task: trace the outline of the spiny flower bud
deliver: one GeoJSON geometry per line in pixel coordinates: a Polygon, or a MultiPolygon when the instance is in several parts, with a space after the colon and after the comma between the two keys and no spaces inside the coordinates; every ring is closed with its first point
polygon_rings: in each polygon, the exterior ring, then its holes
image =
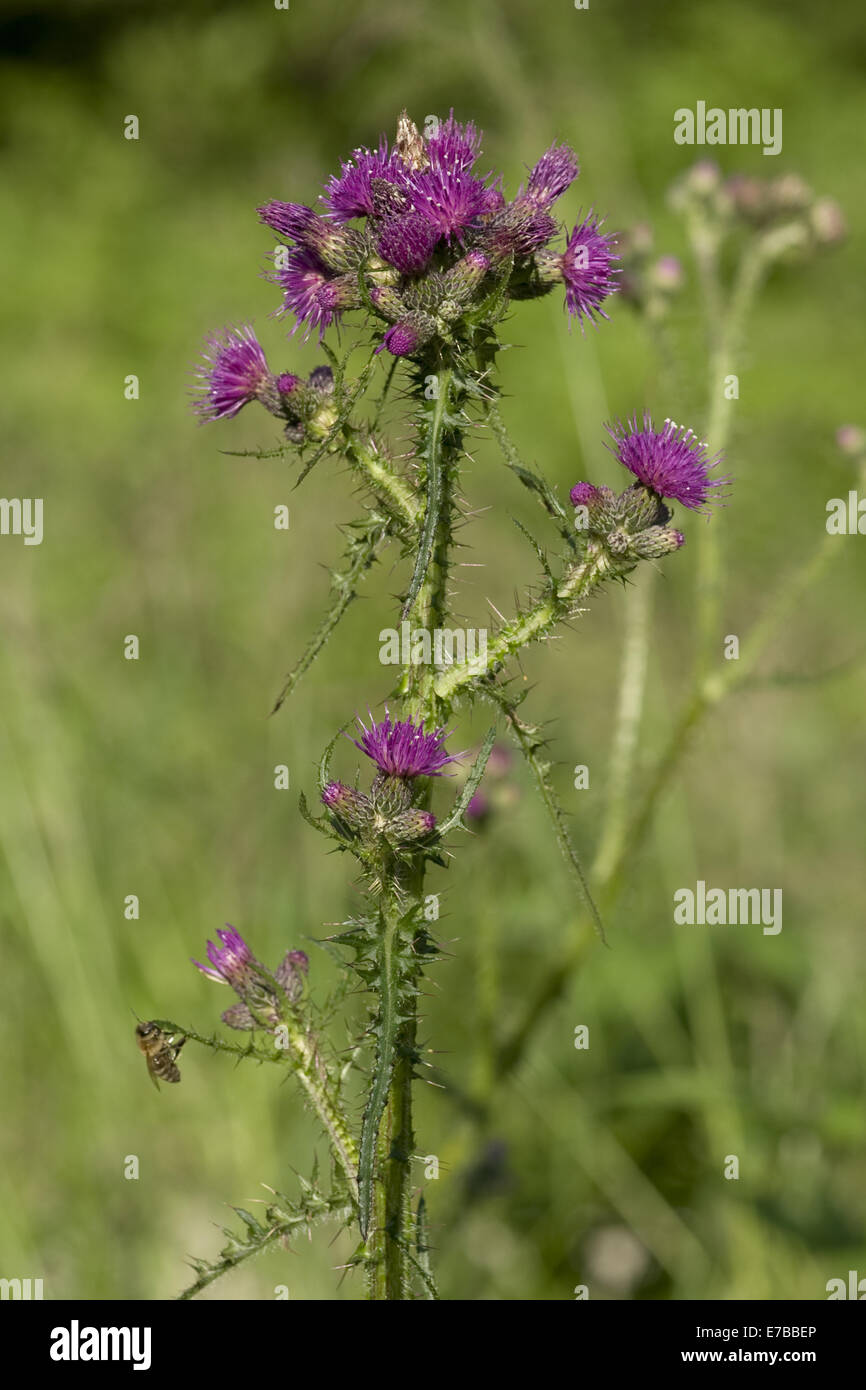
{"type": "Polygon", "coordinates": [[[677,530],[663,526],[652,526],[630,539],[629,553],[637,558],[646,559],[659,558],[680,548],[684,542],[684,535],[677,530]]]}
{"type": "Polygon", "coordinates": [[[618,500],[613,490],[606,486],[597,487],[584,481],[575,485],[571,490],[570,497],[575,508],[586,508],[585,526],[578,526],[578,529],[585,529],[591,533],[602,535],[607,534],[618,522],[618,500]]]}
{"type": "Polygon", "coordinates": [[[320,439],[331,429],[337,414],[333,402],[334,381],[331,368],[324,364],[312,370],[307,382],[294,374],[286,373],[275,379],[277,406],[273,411],[288,420],[286,436],[296,443],[301,443],[306,439],[320,439]]]}
{"type": "Polygon", "coordinates": [[[311,250],[326,269],[339,273],[356,270],[364,255],[365,247],[363,238],[357,230],[340,226],[303,205],[273,201],[257,209],[261,221],[283,236],[311,250]]]}
{"type": "Polygon", "coordinates": [[[309,971],[309,959],[305,951],[292,949],[288,951],[275,972],[275,977],[284,990],[291,1001],[296,1002],[303,992],[305,978],[309,971]]]}
{"type": "Polygon", "coordinates": [[[332,395],[334,391],[334,378],[332,368],[328,365],[319,365],[312,370],[308,379],[310,387],[321,395],[332,395]]]}
{"type": "Polygon", "coordinates": [[[405,843],[419,840],[428,836],[434,831],[436,824],[436,818],[431,812],[414,807],[393,818],[388,827],[387,836],[395,842],[405,843]]]}
{"type": "Polygon", "coordinates": [[[377,311],[386,319],[395,323],[407,316],[407,305],[394,288],[389,286],[374,286],[370,291],[370,299],[377,311]]]}
{"type": "Polygon", "coordinates": [[[402,273],[412,275],[420,273],[428,265],[440,235],[421,213],[411,211],[383,221],[377,240],[377,248],[383,259],[402,273]]]}
{"type": "Polygon", "coordinates": [[[397,357],[414,355],[434,334],[437,326],[434,319],[421,311],[415,311],[391,327],[386,333],[382,343],[376,351],[381,352],[384,348],[397,357]]]}
{"type": "Polygon", "coordinates": [[[371,790],[371,803],[374,813],[381,823],[383,818],[389,821],[395,817],[403,814],[410,809],[412,801],[412,788],[407,780],[380,772],[375,778],[371,790]]]}
{"type": "Polygon", "coordinates": [[[652,490],[639,484],[630,486],[620,497],[617,506],[618,517],[632,535],[651,526],[656,526],[666,521],[670,514],[668,510],[652,490]]]}
{"type": "Polygon", "coordinates": [[[461,305],[472,296],[490,267],[490,259],[481,251],[476,249],[469,252],[442,276],[442,288],[445,300],[452,300],[461,305]]]}
{"type": "Polygon", "coordinates": [[[361,831],[368,823],[372,808],[368,797],[356,790],[348,787],[338,781],[331,781],[324,789],[321,800],[330,812],[352,830],[361,831]]]}

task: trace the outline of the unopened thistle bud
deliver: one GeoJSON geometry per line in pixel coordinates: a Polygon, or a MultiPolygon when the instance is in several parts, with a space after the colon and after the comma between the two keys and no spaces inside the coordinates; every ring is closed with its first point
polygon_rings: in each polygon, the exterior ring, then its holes
{"type": "Polygon", "coordinates": [[[476,249],[470,251],[442,276],[442,286],[445,300],[452,300],[461,305],[471,298],[490,268],[490,259],[481,251],[476,249]]]}
{"type": "Polygon", "coordinates": [[[340,274],[357,269],[365,252],[364,240],[357,230],[341,226],[303,205],[272,201],[258,209],[260,220],[283,236],[309,249],[327,269],[340,274]]]}
{"type": "Polygon", "coordinates": [[[582,482],[577,484],[571,490],[569,497],[576,509],[585,508],[585,526],[577,529],[585,529],[593,534],[607,534],[618,522],[618,500],[613,490],[605,486],[597,487],[589,483],[582,482]]]}
{"type": "Polygon", "coordinates": [[[414,355],[434,335],[437,325],[435,319],[421,311],[414,311],[399,322],[394,324],[387,332],[377,352],[387,349],[391,354],[397,357],[414,355]]]}
{"type": "Polygon", "coordinates": [[[338,781],[333,781],[326,786],[320,799],[332,815],[350,829],[358,833],[367,825],[371,811],[371,804],[368,797],[356,790],[348,787],[338,781]]]}
{"type": "Polygon", "coordinates": [[[684,535],[677,530],[663,526],[652,526],[630,539],[630,554],[642,559],[652,559],[659,558],[680,548],[684,542],[684,535]]]}
{"type": "Polygon", "coordinates": [[[396,843],[410,843],[427,837],[434,831],[436,824],[436,818],[431,812],[413,807],[392,819],[387,829],[387,837],[396,843]]]}
{"type": "Polygon", "coordinates": [[[394,288],[389,286],[374,286],[370,291],[370,299],[376,311],[389,321],[395,323],[406,317],[409,311],[405,302],[394,288]]]}

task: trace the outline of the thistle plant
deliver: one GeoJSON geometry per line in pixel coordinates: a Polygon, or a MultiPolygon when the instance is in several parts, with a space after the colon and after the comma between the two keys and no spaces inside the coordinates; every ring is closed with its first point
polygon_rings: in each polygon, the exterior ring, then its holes
{"type": "Polygon", "coordinates": [[[524,692],[513,684],[516,662],[529,646],[571,629],[591,597],[676,553],[685,540],[673,511],[708,513],[726,494],[720,454],[686,427],[636,411],[628,421],[608,423],[608,446],[622,470],[622,491],[576,478],[567,499],[519,457],[500,412],[497,361],[506,321],[527,302],[557,293],[581,332],[602,322],[621,273],[616,239],[593,212],[567,230],[556,220],[555,205],[580,173],[574,151],[557,143],[543,153],[509,202],[495,172],[479,172],[480,133],[450,116],[421,133],[404,112],[394,141],[355,150],[325,186],[317,208],[271,200],[258,209],[261,221],[280,238],[270,274],[293,334],[317,335],[324,361],[307,376],[271,367],[250,325],[211,337],[198,373],[194,407],[203,421],[226,420],[255,402],[280,421],[285,441],[254,456],[295,460],[299,483],[323,460],[347,463],[364,501],[363,511],[346,530],[346,554],[333,571],[329,608],[275,700],[278,709],[322,651],[372,568],[391,547],[406,574],[395,619],[409,625],[410,646],[391,690],[360,691],[320,760],[316,810],[302,794],[299,810],[307,825],[356,864],[364,905],[324,943],[366,994],[370,1015],[346,1062],[331,1048],[325,1028],[346,993],[328,1005],[314,1002],[316,970],[305,952],[292,948],[271,973],[236,928],[221,929],[198,970],[239,997],[221,1016],[228,1028],[247,1034],[244,1044],[165,1024],[196,1043],[291,1070],[328,1140],[332,1171],[301,1180],[300,1198],[274,1193],[263,1222],[240,1210],[242,1225],[216,1262],[198,1261],[191,1295],[253,1253],[328,1219],[356,1233],[349,1267],[362,1270],[371,1299],[439,1297],[431,1265],[424,1201],[414,1199],[409,1167],[415,1150],[413,1088],[424,1062],[418,1031],[418,997],[441,952],[426,905],[425,876],[430,865],[445,867],[480,804],[479,787],[500,726],[525,759],[584,907],[603,939],[603,924],[554,787],[543,728],[523,715],[524,692]],[[540,537],[520,526],[537,564],[537,580],[512,613],[501,618],[481,651],[432,659],[434,633],[449,628],[456,529],[468,523],[460,498],[468,441],[484,433],[496,440],[506,467],[539,503],[540,537]],[[414,441],[409,454],[398,457],[379,428],[385,400],[399,386],[414,441]],[[461,750],[460,723],[475,704],[488,707],[492,725],[474,757],[461,750]],[[362,761],[352,785],[331,775],[336,749],[362,761]],[[437,819],[430,807],[434,785],[454,787],[449,810],[437,819]],[[361,1125],[353,1123],[347,1091],[364,1077],[361,1125]],[[340,357],[325,340],[337,328],[350,334],[350,348],[340,357]],[[359,346],[366,358],[355,376],[348,369],[359,346]]]}

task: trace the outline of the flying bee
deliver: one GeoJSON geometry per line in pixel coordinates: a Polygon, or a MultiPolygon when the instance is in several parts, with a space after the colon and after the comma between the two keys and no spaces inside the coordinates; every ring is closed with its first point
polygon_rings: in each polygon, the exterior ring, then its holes
{"type": "Polygon", "coordinates": [[[158,1023],[151,1021],[140,1021],[136,1028],[136,1039],[138,1046],[145,1057],[148,1073],[155,1086],[159,1090],[159,1080],[171,1083],[178,1083],[182,1079],[176,1062],[180,1052],[186,1040],[183,1036],[165,1031],[158,1023]]]}

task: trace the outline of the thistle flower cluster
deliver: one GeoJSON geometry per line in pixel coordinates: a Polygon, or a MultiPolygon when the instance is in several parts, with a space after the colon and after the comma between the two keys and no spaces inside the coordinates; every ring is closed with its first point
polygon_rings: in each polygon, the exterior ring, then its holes
{"type": "Polygon", "coordinates": [[[262,348],[248,324],[209,337],[203,359],[195,371],[196,383],[193,392],[193,408],[202,422],[235,417],[245,405],[257,400],[272,414],[285,421],[285,435],[293,444],[324,438],[336,418],[333,399],[334,383],[332,369],[326,365],[316,367],[306,380],[289,372],[275,374],[270,371],[262,348]]]}
{"type": "Polygon", "coordinates": [[[693,432],[667,419],[660,430],[656,430],[651,416],[646,412],[640,423],[636,415],[626,423],[618,421],[606,426],[613,443],[609,447],[619,462],[632,473],[637,481],[619,496],[611,488],[580,481],[570,490],[570,500],[579,513],[576,524],[604,547],[615,570],[641,559],[656,559],[674,551],[684,543],[684,534],[668,525],[672,514],[664,499],[676,501],[691,511],[708,511],[711,499],[723,496],[728,479],[710,474],[722,459],[708,455],[706,444],[699,442],[693,432]]]}
{"type": "Polygon", "coordinates": [[[380,843],[394,849],[429,839],[436,827],[436,817],[415,804],[419,778],[442,777],[445,766],[458,761],[462,755],[449,755],[443,745],[448,733],[441,727],[427,733],[423,726],[410,720],[394,721],[386,709],[386,718],[378,723],[372,720],[369,728],[357,719],[360,738],[350,740],[375,763],[378,771],[368,795],[337,781],[328,782],[322,794],[322,802],[330,813],[335,827],[359,839],[369,849],[380,843]]]}
{"type": "MultiPolygon", "coordinates": [[[[569,315],[583,326],[607,315],[601,305],[618,288],[615,242],[592,212],[566,233],[553,214],[555,204],[579,175],[578,159],[568,145],[554,143],[539,159],[510,203],[504,198],[501,175],[476,172],[482,136],[471,121],[461,126],[451,113],[426,139],[403,112],[393,146],[383,135],[376,149],[357,148],[325,186],[320,209],[274,200],[258,208],[260,219],[281,238],[268,276],[283,292],[279,314],[293,317],[292,333],[323,333],[351,310],[364,310],[380,338],[377,351],[416,360],[444,345],[458,348],[502,318],[510,300],[540,297],[561,286],[569,315]]],[[[254,399],[288,422],[287,436],[294,442],[321,437],[329,426],[322,398],[329,393],[324,375],[304,382],[290,373],[273,374],[250,326],[210,338],[198,374],[195,407],[203,421],[232,417],[254,399]]]]}
{"type": "Polygon", "coordinates": [[[296,1003],[303,992],[303,982],[309,968],[309,959],[304,951],[289,949],[272,976],[255,957],[245,940],[235,928],[227,924],[226,928],[217,932],[220,945],[207,941],[208,965],[192,960],[202,974],[215,982],[229,984],[239,997],[239,1002],[223,1012],[222,1019],[229,1027],[245,1030],[259,1028],[272,1032],[285,1020],[287,1008],[296,1003]]]}
{"type": "Polygon", "coordinates": [[[476,172],[482,135],[471,122],[460,125],[452,113],[425,139],[403,112],[392,148],[383,135],[377,149],[358,148],[328,183],[321,198],[323,213],[295,203],[271,202],[258,209],[262,221],[290,244],[276,252],[273,279],[283,291],[282,312],[295,316],[295,330],[323,332],[346,311],[365,307],[389,325],[379,346],[396,356],[415,356],[436,337],[452,344],[472,323],[473,315],[498,286],[501,298],[538,296],[561,283],[571,317],[591,321],[615,286],[613,245],[592,214],[572,229],[560,251],[551,246],[561,231],[551,209],[579,174],[577,157],[567,145],[554,143],[538,161],[512,201],[506,203],[499,174],[476,172]]]}

